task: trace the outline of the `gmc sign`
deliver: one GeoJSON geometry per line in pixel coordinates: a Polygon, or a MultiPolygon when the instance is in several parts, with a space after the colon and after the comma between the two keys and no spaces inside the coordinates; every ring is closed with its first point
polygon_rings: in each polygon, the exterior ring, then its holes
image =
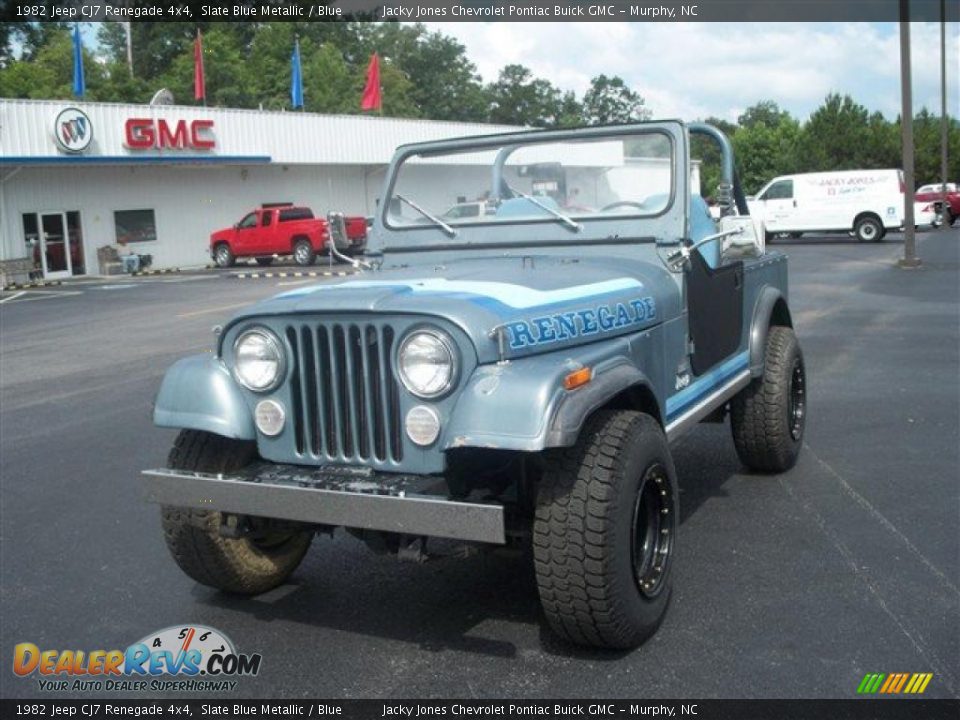
{"type": "Polygon", "coordinates": [[[212,135],[213,120],[178,120],[173,126],[164,119],[138,118],[129,118],[125,124],[125,145],[131,149],[161,149],[208,150],[215,147],[215,139],[212,135]]]}

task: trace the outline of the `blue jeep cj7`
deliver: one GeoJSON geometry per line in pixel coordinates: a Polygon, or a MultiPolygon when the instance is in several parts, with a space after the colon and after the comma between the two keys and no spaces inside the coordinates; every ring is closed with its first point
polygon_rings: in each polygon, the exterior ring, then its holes
{"type": "Polygon", "coordinates": [[[668,608],[678,527],[678,489],[669,443],[698,422],[730,422],[737,454],[749,469],[777,474],[793,466],[802,442],[806,403],[804,363],[787,304],[787,258],[765,250],[763,228],[753,225],[735,175],[731,146],[724,135],[709,125],[665,122],[475,137],[400,147],[391,163],[365,261],[353,278],[296,289],[250,306],[222,329],[214,354],[184,358],[168,371],[155,404],[156,425],[181,429],[165,468],[145,471],[148,499],[161,505],[165,539],[177,563],[195,581],[230,592],[256,595],[282,583],[301,561],[314,535],[342,527],[374,548],[422,559],[427,538],[438,537],[491,546],[531,543],[536,578],[546,618],[558,634],[574,643],[619,648],[636,646],[655,631],[668,608]],[[722,159],[718,222],[691,186],[690,136],[696,133],[716,141],[722,159]],[[444,210],[468,202],[482,203],[488,212],[451,218],[444,210]]]}

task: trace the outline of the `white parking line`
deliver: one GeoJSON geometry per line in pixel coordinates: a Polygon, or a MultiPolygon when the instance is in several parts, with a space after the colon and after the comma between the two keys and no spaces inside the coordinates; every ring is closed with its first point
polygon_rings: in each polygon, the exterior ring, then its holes
{"type": "Polygon", "coordinates": [[[250,301],[230,305],[211,308],[178,314],[178,318],[187,318],[211,313],[215,313],[239,308],[251,305],[250,301]]]}
{"type": "Polygon", "coordinates": [[[27,292],[25,291],[20,291],[4,298],[0,299],[0,304],[2,304],[22,296],[27,292]]]}
{"type": "Polygon", "coordinates": [[[1,299],[0,303],[5,303],[10,300],[15,300],[16,304],[38,300],[49,299],[59,297],[82,295],[83,291],[21,291],[14,295],[1,299]]]}

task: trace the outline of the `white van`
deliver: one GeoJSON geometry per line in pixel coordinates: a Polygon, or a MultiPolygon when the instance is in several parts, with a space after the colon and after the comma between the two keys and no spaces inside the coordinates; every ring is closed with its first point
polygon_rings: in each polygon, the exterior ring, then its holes
{"type": "MultiPolygon", "coordinates": [[[[903,228],[905,188],[902,170],[890,169],[886,170],[859,170],[801,174],[777,177],[770,182],[752,199],[747,198],[750,214],[763,221],[768,240],[774,234],[787,233],[797,236],[805,232],[851,231],[860,241],[880,241],[888,230],[903,228]]],[[[923,224],[923,220],[917,218],[918,224],[923,224]]]]}

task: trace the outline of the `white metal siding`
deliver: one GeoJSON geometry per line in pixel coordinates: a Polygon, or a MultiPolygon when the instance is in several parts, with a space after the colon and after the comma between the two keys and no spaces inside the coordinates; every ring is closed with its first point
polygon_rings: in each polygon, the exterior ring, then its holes
{"type": "Polygon", "coordinates": [[[280,112],[176,106],[157,106],[36,100],[0,100],[0,156],[56,157],[61,155],[53,137],[55,117],[63,108],[74,106],[80,108],[90,117],[95,137],[85,156],[177,156],[176,151],[131,151],[124,146],[124,125],[129,118],[163,118],[169,122],[181,120],[213,119],[216,146],[212,151],[179,153],[194,156],[270,156],[275,163],[298,164],[386,164],[398,145],[444,138],[515,131],[519,127],[388,118],[368,115],[325,115],[295,112],[280,112]]]}

